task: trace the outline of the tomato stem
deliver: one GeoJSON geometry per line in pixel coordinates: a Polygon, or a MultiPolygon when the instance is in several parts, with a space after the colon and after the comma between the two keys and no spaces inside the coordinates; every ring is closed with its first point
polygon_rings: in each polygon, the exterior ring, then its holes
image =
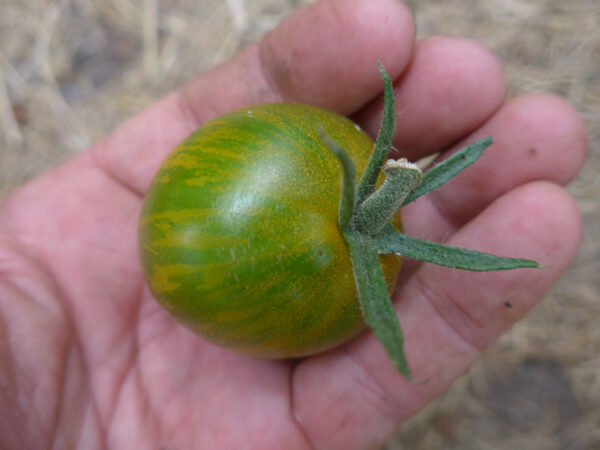
{"type": "Polygon", "coordinates": [[[355,214],[355,225],[361,232],[372,235],[378,233],[391,219],[401,206],[405,199],[415,187],[417,187],[423,178],[421,170],[414,164],[409,162],[404,158],[397,160],[388,160],[385,165],[383,170],[386,176],[386,179],[380,188],[365,199],[363,203],[357,206],[355,214]]]}

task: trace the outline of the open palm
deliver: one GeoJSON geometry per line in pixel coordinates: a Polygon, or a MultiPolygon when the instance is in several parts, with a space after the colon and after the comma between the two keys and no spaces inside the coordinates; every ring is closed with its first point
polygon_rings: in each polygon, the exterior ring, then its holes
{"type": "Polygon", "coordinates": [[[370,448],[383,442],[400,423],[446,389],[476,359],[482,349],[531,308],[567,266],[577,247],[580,220],[572,199],[560,188],[578,173],[585,154],[585,133],[580,118],[567,104],[551,96],[528,96],[505,102],[502,72],[493,57],[478,45],[461,39],[430,38],[414,44],[414,25],[409,11],[396,0],[354,1],[349,9],[339,0],[322,0],[295,14],[259,42],[132,119],[95,147],[14,192],[0,207],[0,419],[0,445],[4,448],[246,448],[370,448]],[[410,384],[393,370],[384,350],[369,332],[333,351],[299,361],[266,361],[239,356],[205,342],[174,321],[153,299],[143,280],[137,254],[136,225],[142,198],[154,172],[171,148],[203,122],[229,110],[254,103],[284,100],[311,103],[354,117],[369,133],[376,134],[382,109],[377,61],[381,60],[394,80],[399,113],[394,143],[400,154],[414,160],[441,150],[451,151],[465,141],[492,134],[496,145],[471,169],[436,192],[404,208],[406,234],[499,254],[536,259],[552,268],[483,274],[459,272],[427,265],[407,264],[396,293],[397,310],[407,337],[407,356],[416,378],[429,380],[423,385],[410,384]]]}

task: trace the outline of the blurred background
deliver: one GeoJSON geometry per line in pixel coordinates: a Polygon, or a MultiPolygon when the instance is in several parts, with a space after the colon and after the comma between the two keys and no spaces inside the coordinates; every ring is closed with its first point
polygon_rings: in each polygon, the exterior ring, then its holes
{"type": "MultiPolygon", "coordinates": [[[[589,130],[590,155],[582,175],[568,187],[584,215],[584,242],[573,265],[544,301],[489,350],[482,359],[447,394],[404,425],[384,449],[600,449],[600,2],[596,0],[486,0],[412,0],[420,37],[435,34],[470,37],[489,47],[504,64],[509,87],[508,98],[525,92],[551,92],[570,100],[585,118],[589,130]]],[[[127,118],[197,74],[221,62],[274,27],[279,20],[311,1],[299,0],[0,0],[0,199],[18,185],[86,148],[127,118]]]]}

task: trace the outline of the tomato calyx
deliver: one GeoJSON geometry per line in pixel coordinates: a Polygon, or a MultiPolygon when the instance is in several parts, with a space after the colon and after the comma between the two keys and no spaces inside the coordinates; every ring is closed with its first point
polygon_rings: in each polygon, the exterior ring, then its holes
{"type": "Polygon", "coordinates": [[[382,122],[373,153],[357,186],[354,186],[355,172],[354,165],[344,150],[324,134],[322,138],[339,160],[342,168],[342,190],[338,213],[338,226],[349,248],[358,295],[365,321],[386,349],[394,365],[406,378],[411,379],[410,369],[405,357],[402,330],[392,304],[378,258],[380,254],[394,254],[457,269],[473,271],[490,271],[541,267],[535,260],[508,258],[427,241],[406,236],[391,225],[391,221],[398,209],[445,183],[476,161],[492,143],[492,139],[488,137],[471,144],[424,173],[415,165],[405,159],[385,161],[392,142],[395,124],[395,103],[392,82],[382,65],[378,64],[384,85],[384,108],[382,122]],[[386,177],[384,183],[376,190],[376,181],[382,169],[386,177]]]}

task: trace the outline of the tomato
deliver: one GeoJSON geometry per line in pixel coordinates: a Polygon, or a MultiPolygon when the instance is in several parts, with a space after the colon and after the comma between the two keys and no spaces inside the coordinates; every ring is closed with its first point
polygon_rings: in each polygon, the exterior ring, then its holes
{"type": "Polygon", "coordinates": [[[471,144],[440,162],[424,174],[418,166],[404,159],[385,161],[393,138],[396,118],[393,83],[381,64],[377,64],[384,84],[384,111],[376,143],[347,118],[307,105],[285,103],[260,105],[230,113],[202,126],[173,151],[159,170],[146,196],[139,223],[139,249],[144,272],[154,297],[176,318],[209,341],[247,355],[276,358],[305,356],[335,347],[360,332],[367,324],[385,348],[394,367],[410,380],[410,368],[405,356],[403,332],[390,299],[400,265],[399,255],[461,270],[486,271],[544,267],[532,260],[498,256],[409,237],[402,233],[398,209],[442,185],[475,162],[492,143],[490,136],[471,144]]]}
{"type": "MultiPolygon", "coordinates": [[[[275,358],[304,356],[334,347],[356,335],[364,326],[348,246],[338,228],[342,173],[339,161],[321,137],[323,133],[344,148],[356,168],[356,183],[372,154],[374,143],[357,125],[342,116],[308,105],[280,103],[259,105],[230,113],[204,125],[180,144],[164,162],[151,185],[144,202],[139,224],[139,246],[142,264],[152,293],[167,310],[189,328],[211,342],[244,354],[275,358]]],[[[400,265],[400,257],[382,254],[379,258],[390,294],[400,265]]]]}

